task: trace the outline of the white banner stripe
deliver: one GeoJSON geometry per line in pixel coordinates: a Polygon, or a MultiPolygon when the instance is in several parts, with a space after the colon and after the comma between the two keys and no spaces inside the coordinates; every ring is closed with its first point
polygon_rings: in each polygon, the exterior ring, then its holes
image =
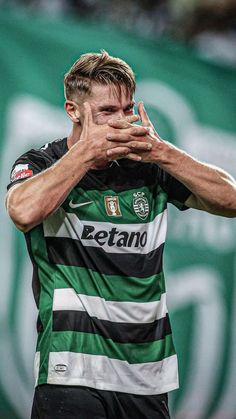
{"type": "Polygon", "coordinates": [[[161,295],[161,299],[158,301],[142,303],[130,302],[126,302],[108,301],[102,298],[93,296],[89,296],[81,294],[77,294],[73,288],[66,288],[62,289],[54,289],[53,308],[54,311],[63,310],[67,310],[86,311],[91,317],[95,317],[101,320],[107,320],[113,322],[138,323],[148,323],[164,317],[167,313],[166,300],[166,295],[165,293],[161,295]]]}
{"type": "Polygon", "coordinates": [[[70,238],[76,240],[80,240],[84,246],[88,246],[102,248],[108,253],[139,253],[146,254],[156,249],[165,242],[167,226],[167,210],[156,216],[154,220],[148,223],[130,224],[116,224],[108,222],[101,222],[81,220],[73,213],[66,213],[61,207],[43,222],[44,233],[45,237],[70,238]],[[84,226],[88,226],[86,232],[84,226]]]}
{"type": "Polygon", "coordinates": [[[125,361],[123,361],[102,356],[70,352],[52,352],[49,356],[49,366],[47,384],[75,385],[81,385],[104,390],[119,391],[136,394],[160,394],[178,388],[178,382],[177,359],[176,355],[170,356],[162,361],[156,362],[136,364],[130,364],[125,361]]]}

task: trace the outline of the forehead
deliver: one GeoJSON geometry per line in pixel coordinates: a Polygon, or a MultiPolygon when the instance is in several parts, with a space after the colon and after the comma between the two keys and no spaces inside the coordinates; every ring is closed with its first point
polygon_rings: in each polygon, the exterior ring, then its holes
{"type": "Polygon", "coordinates": [[[133,100],[133,96],[131,93],[124,84],[122,84],[118,87],[117,85],[113,84],[109,85],[105,85],[96,83],[92,83],[91,93],[89,97],[91,102],[100,104],[103,103],[129,103],[133,100]]]}

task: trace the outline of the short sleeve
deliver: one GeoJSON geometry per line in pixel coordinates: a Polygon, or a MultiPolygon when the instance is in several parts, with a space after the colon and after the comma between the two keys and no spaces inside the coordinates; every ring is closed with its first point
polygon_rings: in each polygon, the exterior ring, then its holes
{"type": "Polygon", "coordinates": [[[10,176],[10,182],[7,186],[8,190],[14,185],[23,181],[39,173],[47,168],[47,163],[43,154],[41,150],[34,150],[32,149],[18,158],[15,162],[12,168],[10,176]]]}
{"type": "Polygon", "coordinates": [[[182,183],[172,176],[166,172],[162,170],[159,172],[159,176],[162,189],[167,193],[168,197],[168,202],[172,203],[174,205],[180,210],[184,210],[188,209],[188,207],[184,205],[184,204],[188,198],[191,194],[191,191],[182,183]]]}

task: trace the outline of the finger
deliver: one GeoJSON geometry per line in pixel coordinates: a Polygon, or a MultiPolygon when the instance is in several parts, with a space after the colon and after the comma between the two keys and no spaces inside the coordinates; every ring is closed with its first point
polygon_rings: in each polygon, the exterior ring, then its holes
{"type": "MultiPolygon", "coordinates": [[[[131,149],[129,150],[134,150],[134,149],[138,150],[145,151],[151,150],[152,146],[153,145],[149,142],[131,141],[124,144],[126,145],[122,146],[131,149]]],[[[112,147],[110,148],[117,148],[121,147],[121,144],[119,142],[115,143],[116,142],[112,143],[112,147]]]]}
{"type": "Polygon", "coordinates": [[[116,148],[108,149],[106,153],[107,157],[112,158],[120,158],[125,156],[130,153],[130,149],[127,147],[114,147],[116,148]]]}
{"type": "Polygon", "coordinates": [[[135,137],[140,137],[140,139],[150,133],[143,127],[144,129],[135,131],[129,130],[128,132],[120,133],[109,133],[106,135],[106,139],[109,141],[120,141],[125,142],[134,140],[138,139],[135,137]]]}
{"type": "Polygon", "coordinates": [[[142,150],[143,151],[151,150],[152,148],[152,144],[148,142],[141,142],[137,141],[133,141],[126,144],[130,149],[142,150]]]}
{"type": "Polygon", "coordinates": [[[108,125],[114,128],[122,129],[127,128],[128,128],[132,125],[129,122],[124,119],[114,120],[116,119],[110,119],[112,120],[108,120],[108,125]]]}
{"type": "Polygon", "coordinates": [[[143,102],[139,102],[138,105],[138,112],[140,116],[142,125],[145,126],[149,127],[150,125],[152,128],[152,124],[151,121],[150,121],[144,106],[143,102]]]}
{"type": "Polygon", "coordinates": [[[132,114],[134,115],[130,115],[126,117],[126,119],[129,123],[133,124],[131,123],[138,122],[140,120],[140,116],[138,115],[132,114]]]}
{"type": "MultiPolygon", "coordinates": [[[[132,125],[130,124],[123,133],[118,131],[113,133],[112,132],[108,133],[106,138],[108,139],[112,139],[113,134],[114,136],[114,137],[118,134],[128,135],[139,136],[145,136],[149,134],[150,130],[150,128],[137,125],[132,125]]],[[[119,127],[119,129],[117,126],[117,130],[120,129],[120,130],[123,128],[119,127]]]]}
{"type": "Polygon", "coordinates": [[[118,133],[116,134],[108,134],[107,133],[106,138],[108,141],[112,141],[117,142],[115,141],[122,142],[126,142],[134,140],[136,138],[133,138],[131,134],[124,133],[118,133]]]}
{"type": "Polygon", "coordinates": [[[141,156],[134,153],[130,153],[128,154],[127,154],[126,158],[131,159],[129,160],[140,161],[142,160],[142,157],[141,156]]]}
{"type": "Polygon", "coordinates": [[[113,119],[113,118],[108,120],[108,125],[113,127],[116,128],[126,128],[130,127],[132,123],[139,121],[140,119],[139,115],[131,115],[124,118],[117,119],[113,119]]]}
{"type": "Polygon", "coordinates": [[[133,125],[128,131],[125,131],[134,136],[145,136],[149,134],[150,128],[148,127],[141,126],[137,125],[133,125]]]}
{"type": "Polygon", "coordinates": [[[88,102],[84,102],[84,125],[88,126],[93,124],[93,119],[91,107],[89,103],[88,102]]]}

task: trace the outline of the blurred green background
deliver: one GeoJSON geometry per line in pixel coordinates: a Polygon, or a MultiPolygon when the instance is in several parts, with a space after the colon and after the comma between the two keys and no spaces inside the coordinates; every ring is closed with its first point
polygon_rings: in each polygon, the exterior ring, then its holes
{"type": "MultiPolygon", "coordinates": [[[[36,313],[31,288],[31,266],[28,259],[23,235],[17,231],[7,216],[4,207],[4,198],[12,164],[17,157],[28,149],[67,135],[70,125],[63,109],[63,75],[81,53],[105,49],[111,54],[123,58],[134,68],[138,83],[136,99],[144,101],[155,127],[162,137],[171,141],[196,157],[220,166],[236,177],[236,70],[236,54],[232,46],[235,34],[233,1],[217,2],[218,8],[209,1],[156,1],[119,2],[119,7],[112,1],[51,1],[0,2],[0,108],[1,146],[0,163],[1,224],[0,247],[1,266],[0,287],[0,419],[25,419],[29,417],[34,382],[33,361],[36,338],[36,313]],[[212,19],[202,18],[210,14],[212,19]]],[[[169,214],[168,243],[165,256],[168,298],[174,336],[179,357],[180,377],[180,390],[171,393],[170,402],[173,419],[236,419],[236,260],[235,256],[236,228],[235,220],[216,217],[192,210],[182,213],[170,207],[169,214]]]]}

